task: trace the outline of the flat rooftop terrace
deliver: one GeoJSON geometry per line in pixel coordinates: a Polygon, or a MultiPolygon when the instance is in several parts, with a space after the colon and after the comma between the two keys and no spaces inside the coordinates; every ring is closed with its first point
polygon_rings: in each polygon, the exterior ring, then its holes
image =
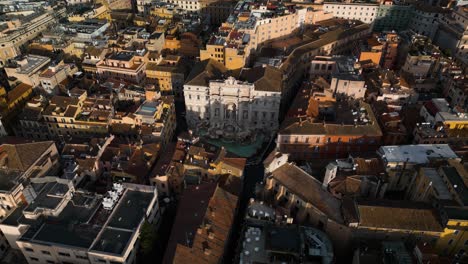
{"type": "Polygon", "coordinates": [[[49,58],[35,55],[28,55],[25,59],[25,63],[21,65],[18,72],[21,74],[29,74],[36,70],[38,70],[40,67],[51,60],[49,58]]]}
{"type": "Polygon", "coordinates": [[[65,184],[60,183],[56,182],[49,182],[44,184],[40,184],[40,191],[35,200],[26,207],[24,211],[29,212],[33,212],[39,208],[51,209],[55,209],[60,203],[63,199],[64,195],[69,191],[69,187],[65,184]]]}
{"type": "Polygon", "coordinates": [[[150,204],[154,196],[154,193],[149,193],[130,190],[127,190],[124,194],[116,208],[115,207],[114,212],[109,222],[108,221],[108,226],[116,228],[127,229],[132,230],[143,218],[146,211],[141,208],[147,208],[150,204]]]}
{"type": "Polygon", "coordinates": [[[63,224],[45,223],[31,240],[33,242],[42,242],[65,245],[84,248],[89,248],[95,239],[99,232],[101,228],[87,225],[83,225],[75,224],[72,222],[67,224],[63,224]]]}
{"type": "Polygon", "coordinates": [[[129,61],[133,58],[134,54],[131,52],[117,52],[119,53],[115,53],[109,56],[110,61],[111,60],[128,61],[129,61]]]}
{"type": "MultiPolygon", "coordinates": [[[[28,219],[29,215],[24,215],[24,206],[13,211],[1,224],[6,225],[17,226],[21,224],[30,226],[19,240],[22,241],[47,245],[54,245],[72,247],[98,251],[116,255],[121,255],[127,247],[132,238],[137,235],[136,231],[141,221],[145,218],[146,210],[155,198],[154,193],[146,190],[138,190],[128,187],[124,192],[118,201],[113,210],[107,210],[102,207],[102,196],[84,192],[75,192],[62,211],[56,216],[45,216],[41,215],[36,219],[28,219]]],[[[46,183],[41,187],[42,193],[49,193],[57,185],[46,183]]]]}
{"type": "Polygon", "coordinates": [[[104,230],[98,240],[95,244],[92,249],[96,251],[106,252],[109,253],[121,255],[128,244],[133,234],[133,231],[117,229],[108,227],[104,229],[104,230]]]}
{"type": "Polygon", "coordinates": [[[407,162],[411,163],[420,164],[428,163],[431,158],[458,158],[454,151],[446,144],[421,144],[417,145],[411,145],[389,146],[384,146],[379,149],[379,153],[383,156],[386,162],[407,162]]]}

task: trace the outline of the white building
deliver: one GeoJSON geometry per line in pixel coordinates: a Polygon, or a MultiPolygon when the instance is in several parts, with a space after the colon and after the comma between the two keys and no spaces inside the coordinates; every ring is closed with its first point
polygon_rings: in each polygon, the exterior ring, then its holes
{"type": "Polygon", "coordinates": [[[451,50],[453,56],[457,58],[463,62],[463,63],[468,64],[468,7],[464,6],[457,6],[451,13],[447,13],[440,17],[439,22],[439,27],[434,41],[442,50],[447,49],[451,50]]]}
{"type": "Polygon", "coordinates": [[[426,79],[432,76],[433,73],[437,70],[437,66],[440,55],[440,51],[437,46],[433,45],[431,42],[431,40],[426,37],[422,36],[413,36],[411,45],[404,63],[402,70],[411,74],[415,77],[415,82],[421,82],[426,79]]]}
{"type": "Polygon", "coordinates": [[[335,68],[331,76],[331,82],[330,87],[331,91],[335,94],[341,95],[345,95],[357,99],[364,98],[367,89],[365,83],[364,79],[359,71],[354,65],[354,60],[349,57],[338,57],[335,59],[336,63],[335,68]]]}
{"type": "Polygon", "coordinates": [[[425,122],[429,123],[433,126],[436,122],[436,116],[441,112],[449,112],[450,108],[448,102],[443,98],[434,98],[430,101],[425,103],[423,107],[421,107],[420,114],[420,116],[424,118],[425,122]]]}
{"type": "Polygon", "coordinates": [[[331,78],[331,74],[336,70],[336,61],[334,57],[328,56],[315,56],[311,61],[311,66],[309,71],[309,75],[311,79],[314,79],[318,77],[322,77],[328,80],[331,78]]]}
{"type": "Polygon", "coordinates": [[[67,5],[75,5],[84,4],[92,2],[91,0],[66,0],[67,5]]]}
{"type": "Polygon", "coordinates": [[[239,79],[228,77],[227,72],[223,65],[213,60],[207,60],[200,63],[197,69],[193,70],[184,86],[184,92],[187,114],[187,121],[190,129],[197,129],[205,125],[221,136],[249,135],[253,130],[261,130],[272,132],[278,129],[278,120],[281,97],[281,73],[276,69],[270,66],[245,69],[241,72],[239,79]]]}
{"type": "Polygon", "coordinates": [[[60,64],[56,65],[50,66],[39,75],[40,84],[45,91],[49,93],[53,93],[55,89],[59,86],[60,83],[67,79],[67,77],[71,76],[79,70],[74,64],[60,64]]]}
{"type": "Polygon", "coordinates": [[[163,2],[165,2],[177,5],[177,6],[186,11],[195,12],[201,11],[201,2],[197,0],[166,0],[163,2]]]}
{"type": "Polygon", "coordinates": [[[29,263],[120,263],[124,264],[135,263],[135,257],[139,241],[139,232],[145,220],[157,225],[160,217],[156,188],[149,186],[130,184],[114,184],[113,190],[108,192],[108,197],[75,190],[70,181],[49,177],[44,177],[31,182],[34,201],[19,208],[12,213],[0,224],[0,228],[12,247],[20,249],[29,263]]]}
{"type": "Polygon", "coordinates": [[[103,36],[104,32],[105,32],[111,24],[104,19],[88,19],[75,23],[71,23],[64,26],[66,30],[70,33],[76,34],[75,39],[88,41],[95,38],[103,36]]]}
{"type": "Polygon", "coordinates": [[[381,158],[383,162],[386,169],[393,169],[398,168],[402,169],[404,165],[408,169],[415,165],[422,164],[428,164],[431,159],[459,159],[455,152],[446,144],[421,144],[417,145],[410,145],[388,146],[382,146],[377,152],[381,158]]]}
{"type": "Polygon", "coordinates": [[[361,21],[365,23],[372,23],[377,16],[379,6],[378,4],[364,3],[356,3],[334,2],[325,2],[322,9],[326,12],[332,13],[334,17],[342,18],[347,19],[357,20],[361,21]]]}
{"type": "Polygon", "coordinates": [[[0,138],[7,136],[8,134],[2,121],[1,120],[1,116],[0,119],[0,138]]]}
{"type": "Polygon", "coordinates": [[[8,77],[14,77],[20,82],[24,83],[33,87],[40,85],[39,75],[41,74],[41,70],[49,64],[51,60],[48,57],[30,54],[11,61],[11,62],[6,68],[5,66],[5,71],[8,77]]]}
{"type": "Polygon", "coordinates": [[[408,27],[416,33],[423,35],[433,39],[437,31],[439,24],[439,19],[444,13],[448,12],[439,7],[435,7],[421,4],[422,5],[416,5],[413,13],[413,17],[408,27]]]}
{"type": "Polygon", "coordinates": [[[420,111],[420,116],[424,118],[425,122],[429,123],[433,125],[437,123],[448,123],[459,122],[460,124],[464,123],[468,123],[468,117],[465,112],[461,111],[458,107],[451,108],[448,102],[443,98],[433,98],[432,100],[424,104],[420,111]]]}

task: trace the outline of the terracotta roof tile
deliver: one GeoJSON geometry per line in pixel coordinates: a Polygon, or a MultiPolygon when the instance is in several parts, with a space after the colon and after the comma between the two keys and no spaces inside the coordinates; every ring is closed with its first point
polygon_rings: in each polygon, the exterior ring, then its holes
{"type": "Polygon", "coordinates": [[[44,142],[39,142],[19,144],[4,144],[0,146],[0,153],[5,153],[8,155],[7,164],[5,164],[9,169],[13,169],[23,171],[25,171],[37,161],[44,153],[55,142],[51,141],[42,141],[44,142]]]}
{"type": "Polygon", "coordinates": [[[226,245],[230,231],[234,218],[238,197],[229,193],[220,187],[217,187],[208,205],[208,207],[203,220],[204,225],[200,226],[197,230],[193,245],[189,250],[187,246],[179,245],[177,247],[174,259],[174,263],[193,263],[193,260],[198,260],[203,261],[200,263],[220,263],[224,254],[225,245],[226,245]]]}
{"type": "Polygon", "coordinates": [[[379,200],[373,201],[357,201],[357,207],[359,218],[359,226],[370,228],[381,228],[406,230],[425,231],[442,232],[443,228],[437,213],[430,205],[418,202],[379,200]]]}
{"type": "Polygon", "coordinates": [[[340,211],[340,201],[327,191],[322,189],[321,183],[316,179],[298,167],[290,163],[286,163],[272,172],[272,177],[292,193],[300,197],[304,201],[310,203],[324,214],[338,222],[342,222],[343,220],[340,211]]]}

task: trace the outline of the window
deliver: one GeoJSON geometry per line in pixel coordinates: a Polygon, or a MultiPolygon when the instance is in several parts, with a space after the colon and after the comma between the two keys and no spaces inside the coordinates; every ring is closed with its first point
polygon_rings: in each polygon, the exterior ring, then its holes
{"type": "Polygon", "coordinates": [[[38,262],[39,260],[39,259],[34,257],[30,257],[31,260],[34,261],[38,262]]]}
{"type": "Polygon", "coordinates": [[[24,247],[25,251],[29,252],[33,252],[35,251],[31,248],[25,248],[24,247]]]}
{"type": "Polygon", "coordinates": [[[50,255],[52,254],[48,251],[42,250],[42,252],[41,250],[42,254],[46,255],[50,255]]]}
{"type": "Polygon", "coordinates": [[[456,230],[452,233],[455,235],[457,235],[459,232],[459,230],[456,230]]]}
{"type": "Polygon", "coordinates": [[[453,239],[451,239],[448,241],[448,245],[451,245],[453,243],[453,239]]]}
{"type": "Polygon", "coordinates": [[[47,260],[47,263],[52,264],[56,263],[55,262],[51,260],[47,260]]]}
{"type": "Polygon", "coordinates": [[[70,257],[70,254],[68,253],[58,252],[59,255],[62,256],[70,257]]]}

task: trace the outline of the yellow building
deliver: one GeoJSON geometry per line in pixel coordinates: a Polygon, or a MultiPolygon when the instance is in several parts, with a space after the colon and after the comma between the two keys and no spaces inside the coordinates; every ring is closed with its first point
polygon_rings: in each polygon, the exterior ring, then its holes
{"type": "Polygon", "coordinates": [[[80,14],[72,14],[68,17],[68,21],[73,22],[79,22],[83,21],[87,19],[105,19],[109,21],[111,20],[109,9],[106,5],[100,5],[87,12],[80,14]]]}
{"type": "Polygon", "coordinates": [[[468,128],[468,116],[467,114],[462,112],[458,113],[443,112],[439,112],[436,117],[436,121],[441,121],[444,125],[446,129],[448,129],[449,135],[450,133],[451,132],[456,133],[457,131],[464,130],[466,131],[468,128]]]}
{"type": "Polygon", "coordinates": [[[446,183],[451,195],[452,200],[459,206],[453,205],[447,206],[443,209],[446,213],[441,215],[447,222],[444,230],[437,242],[436,249],[439,254],[452,257],[459,257],[463,260],[467,260],[468,256],[466,254],[468,251],[468,206],[468,174],[463,164],[456,160],[448,160],[448,166],[441,166],[438,170],[444,182],[446,183]]]}
{"type": "Polygon", "coordinates": [[[27,84],[21,83],[10,91],[6,92],[5,88],[0,87],[0,111],[2,120],[1,121],[2,123],[7,125],[6,129],[11,132],[12,127],[9,126],[16,118],[18,114],[28,99],[32,97],[33,87],[27,84]]]}
{"type": "Polygon", "coordinates": [[[179,9],[180,8],[172,8],[172,6],[169,10],[168,7],[164,5],[160,5],[162,6],[153,6],[150,11],[150,15],[161,18],[170,19],[172,19],[173,18],[175,13],[178,13],[179,9]]]}
{"type": "Polygon", "coordinates": [[[144,17],[140,16],[135,16],[133,19],[133,24],[136,26],[141,27],[145,27],[147,25],[148,21],[148,19],[144,17]]]}
{"type": "Polygon", "coordinates": [[[164,40],[163,49],[171,51],[172,53],[176,53],[183,56],[192,57],[198,57],[200,54],[200,47],[202,42],[199,35],[197,35],[191,32],[185,32],[180,34],[174,35],[167,35],[164,40]]]}
{"type": "Polygon", "coordinates": [[[246,159],[244,158],[231,158],[223,157],[212,163],[211,162],[210,168],[208,171],[209,174],[214,175],[223,175],[227,174],[239,177],[242,177],[243,175],[244,168],[246,163],[246,159]]]}
{"type": "Polygon", "coordinates": [[[205,50],[200,50],[200,59],[201,61],[209,59],[213,59],[219,62],[224,64],[227,69],[231,70],[235,70],[243,68],[247,59],[248,55],[246,54],[244,49],[240,49],[236,46],[225,46],[221,43],[220,45],[215,38],[211,43],[207,44],[205,50]]]}
{"type": "Polygon", "coordinates": [[[314,10],[306,8],[301,8],[289,13],[282,12],[283,8],[288,9],[278,2],[275,10],[272,10],[273,14],[259,16],[252,11],[265,10],[269,8],[269,4],[257,6],[253,5],[249,7],[243,6],[243,2],[239,2],[235,8],[238,13],[234,14],[235,19],[228,19],[227,22],[223,23],[216,34],[212,35],[205,48],[200,50],[200,60],[213,59],[223,63],[228,70],[237,70],[242,68],[248,60],[251,53],[268,44],[269,41],[285,37],[298,32],[299,28],[306,24],[311,24],[330,17],[324,15],[322,11],[318,12],[314,10]]]}
{"type": "Polygon", "coordinates": [[[245,43],[245,37],[248,36],[244,33],[236,30],[231,30],[231,27],[222,26],[220,29],[221,34],[225,34],[229,36],[227,38],[215,36],[212,36],[208,42],[205,49],[200,49],[200,59],[201,61],[209,59],[212,59],[224,64],[227,69],[232,70],[237,70],[243,68],[249,55],[250,51],[249,43],[245,43]]]}
{"type": "Polygon", "coordinates": [[[172,22],[172,20],[168,19],[162,19],[156,18],[154,19],[155,25],[155,32],[165,32],[168,34],[175,34],[178,30],[179,27],[176,23],[175,27],[172,22]]]}
{"type": "Polygon", "coordinates": [[[180,40],[176,37],[172,35],[166,35],[165,38],[164,42],[163,49],[172,51],[176,51],[180,49],[181,45],[180,40]]]}
{"type": "Polygon", "coordinates": [[[224,64],[224,46],[221,44],[217,44],[213,41],[211,41],[206,45],[206,49],[202,50],[200,50],[200,60],[202,61],[204,60],[211,59],[215,60],[224,64]]]}
{"type": "Polygon", "coordinates": [[[30,98],[33,90],[31,85],[26,84],[22,83],[17,86],[7,93],[5,89],[6,88],[1,87],[0,90],[0,100],[2,107],[2,112],[6,112],[14,110],[20,106],[26,101],[30,98]]]}
{"type": "Polygon", "coordinates": [[[172,96],[164,96],[161,98],[163,105],[163,109],[161,114],[157,116],[155,124],[153,126],[153,133],[156,137],[160,138],[162,145],[165,146],[172,140],[176,127],[176,117],[174,100],[172,96]]]}
{"type": "Polygon", "coordinates": [[[50,99],[49,105],[45,107],[42,113],[44,120],[49,126],[49,134],[58,137],[68,135],[92,136],[106,134],[108,133],[108,127],[111,114],[112,113],[111,108],[112,103],[109,99],[87,98],[87,94],[86,91],[78,89],[76,93],[80,93],[73,97],[55,96],[50,99]]]}
{"type": "Polygon", "coordinates": [[[449,138],[449,142],[455,145],[459,143],[463,145],[468,136],[468,114],[464,112],[458,107],[454,108],[453,107],[453,111],[441,112],[437,113],[435,117],[435,121],[443,124],[445,128],[446,133],[449,138]]]}
{"type": "Polygon", "coordinates": [[[157,90],[167,94],[173,94],[177,97],[181,97],[183,89],[184,79],[185,76],[183,67],[181,64],[181,56],[168,55],[159,63],[148,63],[146,70],[146,79],[148,84],[153,84],[157,90]]]}
{"type": "Polygon", "coordinates": [[[445,98],[434,98],[430,101],[426,102],[420,111],[420,116],[422,116],[426,122],[437,127],[443,127],[442,133],[446,134],[448,143],[454,146],[463,146],[465,142],[468,137],[468,114],[462,108],[457,106],[451,107],[445,98]]]}
{"type": "Polygon", "coordinates": [[[467,256],[462,256],[468,251],[468,210],[460,207],[453,207],[451,208],[446,208],[445,210],[447,214],[448,220],[447,224],[436,245],[436,249],[438,253],[444,256],[454,256],[458,254],[460,256],[465,260],[467,256]]]}

